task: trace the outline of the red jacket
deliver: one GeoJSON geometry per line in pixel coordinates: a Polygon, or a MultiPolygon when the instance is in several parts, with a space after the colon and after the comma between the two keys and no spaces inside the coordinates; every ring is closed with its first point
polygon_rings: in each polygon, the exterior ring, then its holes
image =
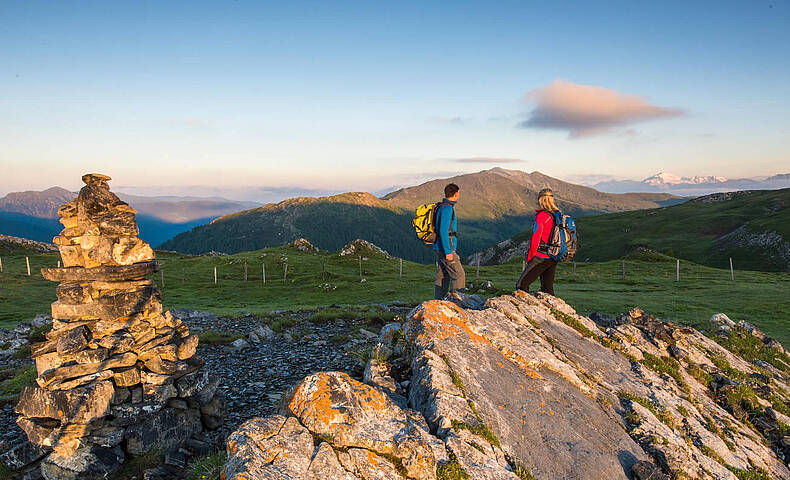
{"type": "Polygon", "coordinates": [[[534,257],[545,258],[549,258],[547,254],[538,252],[538,248],[541,241],[548,243],[553,226],[553,218],[551,214],[545,211],[537,211],[527,259],[528,262],[534,257]]]}

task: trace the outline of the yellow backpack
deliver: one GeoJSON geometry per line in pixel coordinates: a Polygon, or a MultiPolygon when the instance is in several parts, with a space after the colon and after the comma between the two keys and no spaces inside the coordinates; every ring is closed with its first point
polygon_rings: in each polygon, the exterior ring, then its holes
{"type": "MultiPolygon", "coordinates": [[[[432,203],[420,205],[415,211],[415,216],[412,222],[417,237],[427,245],[432,245],[436,242],[437,238],[435,221],[436,217],[436,213],[439,207],[444,204],[449,204],[445,202],[432,203]]],[[[449,234],[454,236],[454,231],[449,234]]]]}

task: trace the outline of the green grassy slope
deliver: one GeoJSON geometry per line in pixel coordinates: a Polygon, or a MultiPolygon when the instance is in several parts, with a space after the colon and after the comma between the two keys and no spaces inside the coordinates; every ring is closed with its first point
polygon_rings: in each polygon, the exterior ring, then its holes
{"type": "MultiPolygon", "coordinates": [[[[403,261],[403,279],[398,278],[399,260],[372,255],[362,262],[364,283],[360,279],[358,257],[341,257],[336,254],[303,252],[290,247],[281,247],[226,256],[194,256],[164,252],[157,253],[164,274],[163,303],[166,308],[186,307],[231,315],[246,313],[264,314],[279,309],[309,309],[333,304],[352,305],[388,302],[395,300],[416,303],[432,297],[434,266],[403,261]],[[266,264],[267,282],[262,284],[261,263],[266,264]],[[248,282],[243,281],[244,261],[248,267],[248,282]],[[213,283],[213,267],[217,267],[218,284],[213,283]],[[283,279],[286,261],[288,265],[287,279],[283,279]]],[[[736,320],[743,319],[754,323],[785,344],[790,343],[790,275],[779,273],[736,271],[736,281],[730,280],[729,271],[681,262],[681,282],[675,282],[675,263],[673,258],[653,255],[648,257],[628,257],[626,261],[626,280],[622,279],[622,264],[620,260],[598,263],[577,263],[575,276],[572,264],[561,264],[558,269],[556,293],[584,314],[594,311],[616,314],[638,306],[658,316],[703,328],[712,313],[724,312],[736,320]]],[[[24,254],[7,254],[2,257],[5,272],[0,275],[0,326],[7,327],[31,318],[35,313],[48,312],[50,303],[55,300],[55,284],[44,280],[38,271],[42,266],[56,266],[58,254],[30,254],[33,276],[25,276],[24,254]]],[[[480,268],[480,279],[475,279],[475,268],[466,266],[468,282],[490,280],[495,287],[485,290],[488,295],[511,291],[521,269],[520,259],[506,264],[480,268]]],[[[161,274],[156,274],[151,277],[161,286],[161,274]]]]}
{"type": "MultiPolygon", "coordinates": [[[[669,207],[583,217],[577,220],[581,246],[577,255],[577,260],[605,261],[618,258],[642,246],[702,264],[727,268],[731,256],[737,268],[771,271],[790,271],[790,189],[716,194],[669,207]]],[[[530,228],[513,237],[514,244],[530,240],[530,228]]]]}
{"type": "Polygon", "coordinates": [[[450,181],[457,182],[461,188],[461,200],[456,207],[459,220],[459,254],[465,256],[518,233],[531,223],[538,185],[550,185],[565,195],[560,202],[564,209],[576,215],[653,207],[681,200],[666,194],[636,194],[614,195],[556,180],[536,172],[531,174],[499,169],[485,171],[431,182],[392,193],[381,199],[366,193],[352,193],[320,198],[297,198],[221,217],[208,224],[178,235],[161,245],[163,249],[195,254],[213,251],[232,253],[282,245],[299,237],[305,237],[321,248],[334,251],[357,237],[369,240],[395,255],[414,261],[432,264],[434,256],[418,242],[411,226],[414,210],[419,204],[440,201],[444,185],[450,181]]]}

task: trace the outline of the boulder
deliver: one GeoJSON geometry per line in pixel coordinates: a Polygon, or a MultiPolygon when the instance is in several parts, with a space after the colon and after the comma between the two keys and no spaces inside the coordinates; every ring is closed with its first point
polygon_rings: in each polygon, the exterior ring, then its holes
{"type": "Polygon", "coordinates": [[[41,470],[45,480],[93,480],[106,479],[111,474],[118,470],[125,458],[123,451],[120,447],[107,448],[94,445],[90,445],[79,449],[73,453],[65,456],[51,454],[41,463],[41,470]]]}
{"type": "MultiPolygon", "coordinates": [[[[589,397],[586,387],[571,374],[573,368],[559,368],[549,361],[534,362],[545,355],[536,352],[551,346],[532,336],[526,327],[530,321],[504,305],[497,304],[505,313],[491,307],[481,311],[463,309],[449,302],[429,301],[416,309],[407,328],[407,335],[412,342],[441,359],[413,364],[413,380],[428,397],[415,402],[429,420],[435,418],[446,437],[451,431],[458,435],[460,429],[491,431],[491,438],[478,440],[479,445],[492,444],[503,449],[509,457],[518,459],[540,478],[627,479],[631,465],[621,465],[622,453],[628,453],[634,462],[645,457],[644,452],[595,400],[589,397]],[[463,401],[455,402],[443,395],[444,390],[463,401]],[[585,435],[578,436],[579,425],[585,425],[585,435]],[[476,406],[472,411],[467,404],[476,406]]],[[[611,368],[630,368],[630,362],[617,360],[610,349],[595,344],[562,324],[569,331],[562,336],[571,349],[585,348],[611,368]]]]}
{"type": "Polygon", "coordinates": [[[430,434],[424,420],[413,412],[403,409],[374,387],[358,382],[341,372],[324,372],[309,376],[287,394],[283,401],[283,414],[268,418],[249,420],[228,438],[227,446],[229,457],[224,473],[228,479],[241,479],[244,472],[255,478],[288,478],[311,479],[328,478],[349,479],[364,478],[401,479],[401,471],[414,479],[435,479],[437,463],[448,460],[442,442],[430,434]]]}
{"type": "Polygon", "coordinates": [[[126,429],[124,436],[128,453],[135,455],[140,455],[154,448],[166,451],[178,446],[195,434],[201,431],[202,427],[199,413],[191,409],[164,408],[157,414],[151,416],[143,422],[131,426],[126,429]]]}
{"type": "Polygon", "coordinates": [[[81,326],[70,330],[59,338],[56,347],[57,353],[60,355],[65,355],[77,353],[86,348],[91,337],[89,329],[85,326],[81,326]]]}
{"type": "Polygon", "coordinates": [[[254,478],[262,480],[275,479],[305,479],[318,480],[315,476],[308,474],[312,455],[316,449],[312,434],[293,417],[274,416],[265,419],[257,418],[247,421],[228,437],[227,442],[228,460],[224,467],[222,475],[227,480],[242,480],[254,478]]]}
{"type": "Polygon", "coordinates": [[[14,470],[19,470],[33,463],[44,456],[49,453],[51,449],[33,443],[29,441],[24,441],[19,443],[9,450],[0,455],[0,463],[14,470]]]}
{"type": "Polygon", "coordinates": [[[402,325],[398,322],[390,322],[382,327],[379,332],[379,343],[386,345],[391,345],[394,341],[398,332],[401,331],[402,325]]]}
{"type": "Polygon", "coordinates": [[[112,383],[105,381],[83,387],[62,391],[48,391],[38,387],[26,387],[22,390],[15,412],[25,417],[40,418],[49,418],[64,422],[87,424],[106,415],[109,411],[114,392],[112,383]]]}
{"type": "Polygon", "coordinates": [[[34,328],[40,328],[48,324],[52,324],[52,316],[49,314],[37,314],[31,321],[31,326],[34,328]]]}
{"type": "Polygon", "coordinates": [[[197,370],[197,371],[187,374],[177,380],[176,384],[178,391],[178,395],[183,398],[191,397],[204,388],[209,383],[209,375],[207,371],[203,370],[197,370]]]}
{"type": "Polygon", "coordinates": [[[250,347],[249,343],[243,339],[240,338],[235,340],[229,345],[230,348],[234,350],[239,351],[246,349],[250,347]]]}
{"type": "Polygon", "coordinates": [[[224,423],[224,418],[226,415],[226,402],[224,394],[221,392],[217,392],[211,400],[207,404],[200,407],[201,417],[203,424],[207,430],[215,430],[221,427],[224,423]]]}
{"type": "Polygon", "coordinates": [[[277,334],[267,325],[258,325],[253,331],[258,337],[258,338],[262,340],[266,340],[274,337],[277,334]]]}
{"type": "Polygon", "coordinates": [[[718,313],[713,315],[712,315],[710,319],[710,323],[717,327],[720,325],[723,325],[730,328],[730,329],[735,328],[736,324],[726,314],[722,313],[718,313]]]}

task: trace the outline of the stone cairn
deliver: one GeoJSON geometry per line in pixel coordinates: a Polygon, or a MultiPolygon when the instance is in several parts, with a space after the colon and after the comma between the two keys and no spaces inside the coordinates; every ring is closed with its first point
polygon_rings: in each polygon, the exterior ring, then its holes
{"type": "Polygon", "coordinates": [[[65,228],[54,240],[61,254],[64,267],[41,269],[45,279],[58,282],[57,301],[52,304],[53,327],[43,342],[31,346],[38,374],[37,385],[23,389],[16,409],[18,422],[32,443],[52,451],[41,463],[41,473],[48,479],[101,478],[118,469],[128,455],[140,455],[155,447],[163,452],[172,451],[206,428],[217,428],[221,423],[217,408],[207,408],[222,395],[217,393],[217,379],[210,379],[201,358],[195,355],[198,339],[181,320],[162,310],[160,290],[146,276],[159,270],[151,247],[139,238],[134,209],[110,192],[106,175],[88,174],[82,177],[85,184],[76,199],[62,206],[58,213],[65,228]]]}

